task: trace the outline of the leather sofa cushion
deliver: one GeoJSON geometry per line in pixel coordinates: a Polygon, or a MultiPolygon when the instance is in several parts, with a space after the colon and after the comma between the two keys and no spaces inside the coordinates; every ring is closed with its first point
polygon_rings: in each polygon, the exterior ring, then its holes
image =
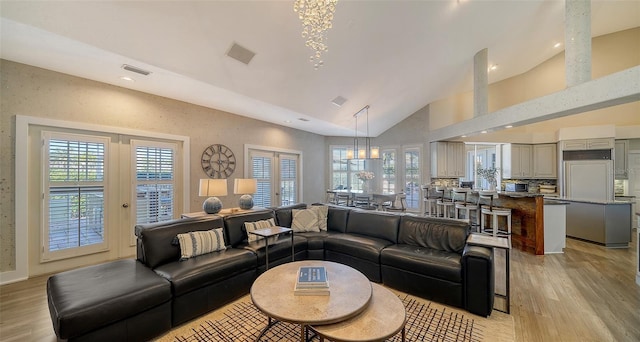
{"type": "Polygon", "coordinates": [[[328,205],[327,226],[327,230],[335,232],[343,233],[346,231],[347,221],[351,210],[352,209],[338,206],[328,205]]]}
{"type": "Polygon", "coordinates": [[[301,203],[292,205],[274,208],[276,220],[278,226],[283,227],[291,228],[292,222],[292,209],[306,209],[307,205],[304,203],[301,203]]]}
{"type": "Polygon", "coordinates": [[[60,339],[75,337],[138,314],[162,304],[171,300],[171,290],[169,282],[156,274],[149,268],[134,259],[124,259],[97,265],[85,267],[64,272],[51,276],[47,282],[47,291],[49,308],[55,331],[60,339]]]}
{"type": "Polygon", "coordinates": [[[462,272],[461,255],[454,252],[449,252],[403,244],[401,245],[394,245],[384,249],[381,253],[381,264],[416,273],[457,283],[462,283],[462,272]]]}
{"type": "Polygon", "coordinates": [[[428,248],[441,251],[453,252],[461,254],[465,246],[467,238],[470,232],[470,227],[468,223],[456,220],[423,217],[407,216],[402,216],[399,229],[398,240],[398,244],[404,244],[428,248]]]}
{"type": "MultiPolygon", "coordinates": [[[[155,268],[163,264],[179,260],[181,255],[180,246],[171,243],[177,235],[194,231],[204,231],[223,227],[224,224],[221,218],[217,216],[210,217],[179,219],[150,224],[144,224],[136,225],[135,229],[139,244],[138,253],[138,260],[144,263],[151,268],[155,268]]],[[[228,236],[225,235],[225,240],[228,244],[228,236]]]]}
{"type": "Polygon", "coordinates": [[[171,281],[173,294],[175,296],[179,296],[190,291],[202,288],[214,283],[227,280],[226,279],[257,267],[257,260],[255,254],[250,251],[244,249],[228,248],[228,249],[199,256],[182,261],[177,261],[160,266],[155,269],[156,273],[171,281]]]}
{"type": "Polygon", "coordinates": [[[398,229],[401,216],[393,214],[382,213],[369,211],[352,210],[349,215],[346,227],[346,233],[364,235],[387,240],[393,243],[397,243],[398,229]]]}
{"type": "Polygon", "coordinates": [[[224,217],[224,225],[226,233],[225,237],[227,244],[236,247],[242,242],[248,239],[244,223],[247,222],[253,222],[272,218],[275,220],[274,210],[266,209],[264,210],[258,210],[246,213],[233,214],[224,217]]]}
{"type": "Polygon", "coordinates": [[[321,231],[319,232],[307,232],[295,233],[295,237],[302,237],[306,239],[309,250],[313,250],[324,249],[324,242],[327,237],[333,235],[340,233],[329,231],[321,231]]]}
{"type": "Polygon", "coordinates": [[[388,241],[383,239],[355,234],[335,234],[326,238],[324,242],[324,249],[348,255],[376,263],[380,263],[380,250],[393,244],[388,241]]]}

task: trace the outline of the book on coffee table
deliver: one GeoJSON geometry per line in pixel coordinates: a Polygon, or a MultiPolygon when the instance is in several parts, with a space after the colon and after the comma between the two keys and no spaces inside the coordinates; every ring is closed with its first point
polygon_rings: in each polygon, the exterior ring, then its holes
{"type": "Polygon", "coordinates": [[[329,283],[325,267],[321,266],[306,266],[299,268],[297,278],[294,289],[294,295],[329,295],[329,283]]]}

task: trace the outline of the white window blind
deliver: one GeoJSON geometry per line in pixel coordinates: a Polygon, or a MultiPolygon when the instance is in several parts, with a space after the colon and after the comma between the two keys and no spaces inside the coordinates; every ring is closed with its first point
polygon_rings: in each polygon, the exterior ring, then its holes
{"type": "Polygon", "coordinates": [[[255,178],[257,181],[257,191],[253,196],[255,206],[266,207],[272,207],[271,198],[272,190],[271,186],[272,170],[271,157],[257,156],[251,156],[252,170],[251,178],[255,178]]]}
{"type": "Polygon", "coordinates": [[[281,201],[280,205],[288,205],[297,203],[297,186],[297,159],[286,156],[280,155],[280,166],[281,194],[281,201]]]}
{"type": "Polygon", "coordinates": [[[136,224],[151,223],[159,222],[169,220],[174,217],[175,185],[175,147],[171,144],[132,140],[132,147],[135,151],[134,155],[135,185],[136,192],[135,204],[136,224]]]}
{"type": "Polygon", "coordinates": [[[99,249],[106,248],[106,235],[104,218],[105,200],[106,159],[108,139],[99,137],[84,136],[49,132],[43,132],[44,157],[43,168],[44,202],[43,233],[43,259],[49,259],[57,255],[65,255],[57,252],[92,246],[99,249]]]}

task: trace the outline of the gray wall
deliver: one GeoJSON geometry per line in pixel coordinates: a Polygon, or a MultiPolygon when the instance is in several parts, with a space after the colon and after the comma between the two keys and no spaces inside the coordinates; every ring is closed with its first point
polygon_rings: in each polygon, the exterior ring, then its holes
{"type": "MultiPolygon", "coordinates": [[[[84,123],[118,127],[178,135],[189,136],[191,145],[190,158],[192,166],[190,170],[190,212],[200,211],[203,199],[197,196],[198,179],[207,177],[201,169],[199,160],[204,149],[211,144],[220,143],[229,146],[235,154],[239,164],[229,181],[232,192],[233,178],[243,178],[244,143],[283,149],[303,151],[303,201],[309,203],[324,200],[324,184],[318,180],[323,179],[326,166],[325,140],[323,136],[243,117],[229,113],[80,78],[4,60],[0,60],[1,89],[0,94],[0,220],[0,272],[15,270],[15,224],[14,209],[15,181],[14,173],[15,163],[15,115],[21,115],[84,123]]],[[[221,199],[226,208],[237,206],[238,197],[231,194],[221,199]]]]}

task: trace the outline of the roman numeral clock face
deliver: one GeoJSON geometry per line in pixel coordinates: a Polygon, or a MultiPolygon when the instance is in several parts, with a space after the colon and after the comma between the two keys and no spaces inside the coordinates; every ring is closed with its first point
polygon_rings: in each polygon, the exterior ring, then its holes
{"type": "Polygon", "coordinates": [[[203,170],[210,178],[219,178],[224,179],[229,177],[234,172],[236,164],[236,160],[234,154],[227,146],[220,144],[213,144],[205,149],[202,155],[201,161],[203,170]]]}

